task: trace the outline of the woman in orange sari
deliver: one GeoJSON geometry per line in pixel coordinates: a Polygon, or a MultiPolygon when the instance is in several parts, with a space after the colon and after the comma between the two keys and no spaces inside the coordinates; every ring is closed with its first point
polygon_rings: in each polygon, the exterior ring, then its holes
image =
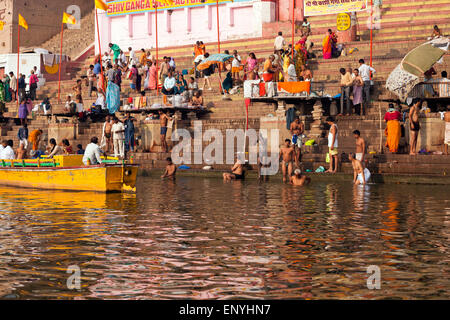
{"type": "Polygon", "coordinates": [[[384,117],[385,122],[386,121],[387,125],[385,129],[385,134],[387,138],[386,143],[386,147],[388,147],[390,152],[394,153],[398,152],[399,143],[401,136],[401,125],[400,127],[401,114],[399,111],[395,110],[394,105],[390,102],[389,108],[384,117]]]}
{"type": "Polygon", "coordinates": [[[101,73],[98,74],[97,86],[97,90],[100,91],[105,94],[106,90],[106,86],[105,79],[104,75],[101,73]]]}
{"type": "Polygon", "coordinates": [[[326,34],[322,44],[323,46],[323,58],[326,59],[331,59],[332,57],[332,43],[330,31],[329,29],[326,34]]]}

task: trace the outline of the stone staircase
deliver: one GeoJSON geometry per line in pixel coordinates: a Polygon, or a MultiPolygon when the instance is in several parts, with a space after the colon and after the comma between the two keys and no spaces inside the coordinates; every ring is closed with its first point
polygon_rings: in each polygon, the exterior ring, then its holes
{"type": "MultiPolygon", "coordinates": [[[[450,7],[447,0],[384,0],[382,5],[380,29],[373,32],[375,40],[379,40],[388,41],[410,39],[421,39],[427,36],[431,35],[433,25],[437,24],[444,34],[448,34],[450,30],[450,7]]],[[[324,16],[318,16],[308,17],[312,30],[312,42],[321,43],[324,35],[329,27],[336,31],[336,15],[326,15],[324,16]]],[[[369,40],[370,36],[369,24],[370,20],[370,11],[357,12],[357,34],[361,40],[369,40]]],[[[290,39],[292,27],[290,22],[275,22],[266,24],[263,29],[263,37],[270,36],[277,33],[278,31],[282,31],[285,37],[290,39]]]]}
{"type": "MultiPolygon", "coordinates": [[[[448,33],[450,25],[448,0],[414,1],[384,0],[381,30],[374,31],[373,65],[377,72],[374,77],[375,85],[374,100],[393,98],[384,88],[385,79],[407,52],[424,42],[431,32],[432,27],[436,22],[444,33],[448,33]]],[[[315,50],[317,58],[308,60],[308,64],[314,74],[314,81],[325,83],[325,92],[331,96],[340,92],[339,85],[340,75],[338,71],[341,67],[358,67],[358,60],[362,58],[369,62],[369,43],[366,39],[368,30],[365,24],[367,13],[358,13],[358,36],[363,40],[347,43],[347,48],[359,48],[354,54],[329,60],[322,59],[321,42],[326,29],[335,26],[335,15],[310,18],[313,33],[312,40],[316,43],[315,50]]],[[[242,93],[231,96],[231,101],[222,100],[219,87],[219,80],[217,74],[211,77],[212,91],[204,90],[205,105],[212,102],[211,112],[201,117],[203,121],[203,129],[214,128],[224,132],[229,128],[245,128],[245,105],[242,93]]],[[[384,136],[380,137],[378,101],[365,117],[356,117],[338,118],[338,125],[340,129],[340,151],[348,153],[354,149],[352,130],[364,128],[364,135],[370,138],[369,150],[378,150],[380,140],[384,145],[384,136]]],[[[221,50],[238,50],[242,58],[246,59],[248,52],[254,52],[258,58],[265,58],[273,52],[273,42],[276,32],[282,29],[288,41],[290,30],[289,24],[278,23],[265,26],[265,34],[263,38],[222,42],[221,50]]],[[[72,93],[72,88],[76,80],[84,76],[88,66],[93,63],[94,57],[92,48],[83,58],[75,62],[72,69],[72,79],[61,83],[61,100],[65,101],[67,95],[72,93]]],[[[72,52],[72,43],[75,55],[81,53],[75,51],[86,48],[93,42],[94,30],[94,14],[92,13],[82,19],[82,26],[93,25],[89,35],[93,38],[84,42],[81,33],[76,33],[72,42],[71,29],[65,32],[65,38],[68,42],[66,53],[72,52]]],[[[165,48],[159,51],[160,58],[166,55],[175,58],[179,70],[193,68],[192,45],[183,47],[165,48]]],[[[84,123],[79,125],[76,141],[72,142],[73,147],[80,142],[84,147],[93,135],[100,135],[102,123],[84,123]]],[[[275,111],[274,105],[265,103],[253,103],[249,109],[250,128],[259,128],[259,118],[275,111]]],[[[50,98],[55,114],[63,111],[63,105],[56,102],[58,87],[58,82],[47,82],[45,86],[38,91],[39,102],[46,96],[50,98]]],[[[166,154],[137,154],[135,159],[146,159],[151,160],[152,165],[163,165],[166,154]]],[[[15,138],[19,126],[10,124],[2,128],[2,138],[15,138]]],[[[30,128],[45,128],[48,118],[38,115],[31,121],[30,128]]],[[[122,97],[137,97],[129,88],[129,80],[124,80],[122,84],[122,97]]],[[[7,104],[8,112],[3,116],[17,118],[17,105],[13,103],[7,104]]],[[[87,87],[83,86],[83,98],[85,107],[91,105],[96,99],[87,97],[87,87]]],[[[47,48],[59,48],[59,35],[48,42],[47,48]]],[[[444,60],[444,64],[436,66],[438,71],[447,69],[450,61],[448,54],[444,60]]],[[[207,44],[207,51],[213,53],[217,52],[217,44],[207,44]]],[[[147,92],[147,96],[157,98],[155,92],[147,92]]],[[[381,103],[383,111],[386,103],[381,103]]]]}
{"type": "MultiPolygon", "coordinates": [[[[63,54],[67,55],[73,59],[77,57],[83,50],[92,44],[95,40],[95,9],[88,14],[83,17],[80,22],[80,29],[65,29],[63,39],[63,54]]],[[[51,52],[59,54],[60,52],[60,33],[59,33],[41,45],[42,48],[46,49],[51,52]]]]}

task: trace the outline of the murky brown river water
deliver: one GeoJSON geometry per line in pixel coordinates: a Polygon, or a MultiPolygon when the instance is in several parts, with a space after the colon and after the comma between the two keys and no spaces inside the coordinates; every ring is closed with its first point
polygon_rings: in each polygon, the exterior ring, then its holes
{"type": "Polygon", "coordinates": [[[385,298],[416,299],[450,298],[449,252],[450,238],[450,190],[445,186],[375,185],[354,188],[350,183],[314,183],[306,189],[273,183],[259,184],[255,181],[226,183],[216,179],[180,178],[174,183],[151,178],[141,178],[137,195],[54,192],[0,188],[0,297],[4,299],[80,299],[103,298],[136,299],[227,299],[238,298],[261,299],[323,298],[378,299],[385,298]],[[381,273],[381,290],[369,290],[366,285],[367,269],[371,265],[379,266],[381,273]],[[81,273],[81,290],[67,289],[67,267],[77,265],[81,273]]]}

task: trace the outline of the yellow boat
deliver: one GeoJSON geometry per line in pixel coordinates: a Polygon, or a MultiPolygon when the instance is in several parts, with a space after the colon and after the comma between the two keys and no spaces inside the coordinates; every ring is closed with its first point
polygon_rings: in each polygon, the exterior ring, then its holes
{"type": "Polygon", "coordinates": [[[70,155],[66,156],[56,156],[51,159],[19,160],[0,160],[0,185],[31,188],[82,191],[113,192],[136,192],[136,181],[138,169],[137,165],[113,158],[104,159],[102,164],[86,166],[82,163],[82,155],[70,155]]]}

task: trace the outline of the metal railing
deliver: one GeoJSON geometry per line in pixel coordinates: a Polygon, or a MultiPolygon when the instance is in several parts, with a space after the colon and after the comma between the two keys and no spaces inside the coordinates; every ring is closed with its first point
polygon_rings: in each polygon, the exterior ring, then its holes
{"type": "Polygon", "coordinates": [[[417,84],[409,94],[409,97],[416,98],[450,98],[450,81],[436,81],[432,82],[425,82],[417,84]]]}

